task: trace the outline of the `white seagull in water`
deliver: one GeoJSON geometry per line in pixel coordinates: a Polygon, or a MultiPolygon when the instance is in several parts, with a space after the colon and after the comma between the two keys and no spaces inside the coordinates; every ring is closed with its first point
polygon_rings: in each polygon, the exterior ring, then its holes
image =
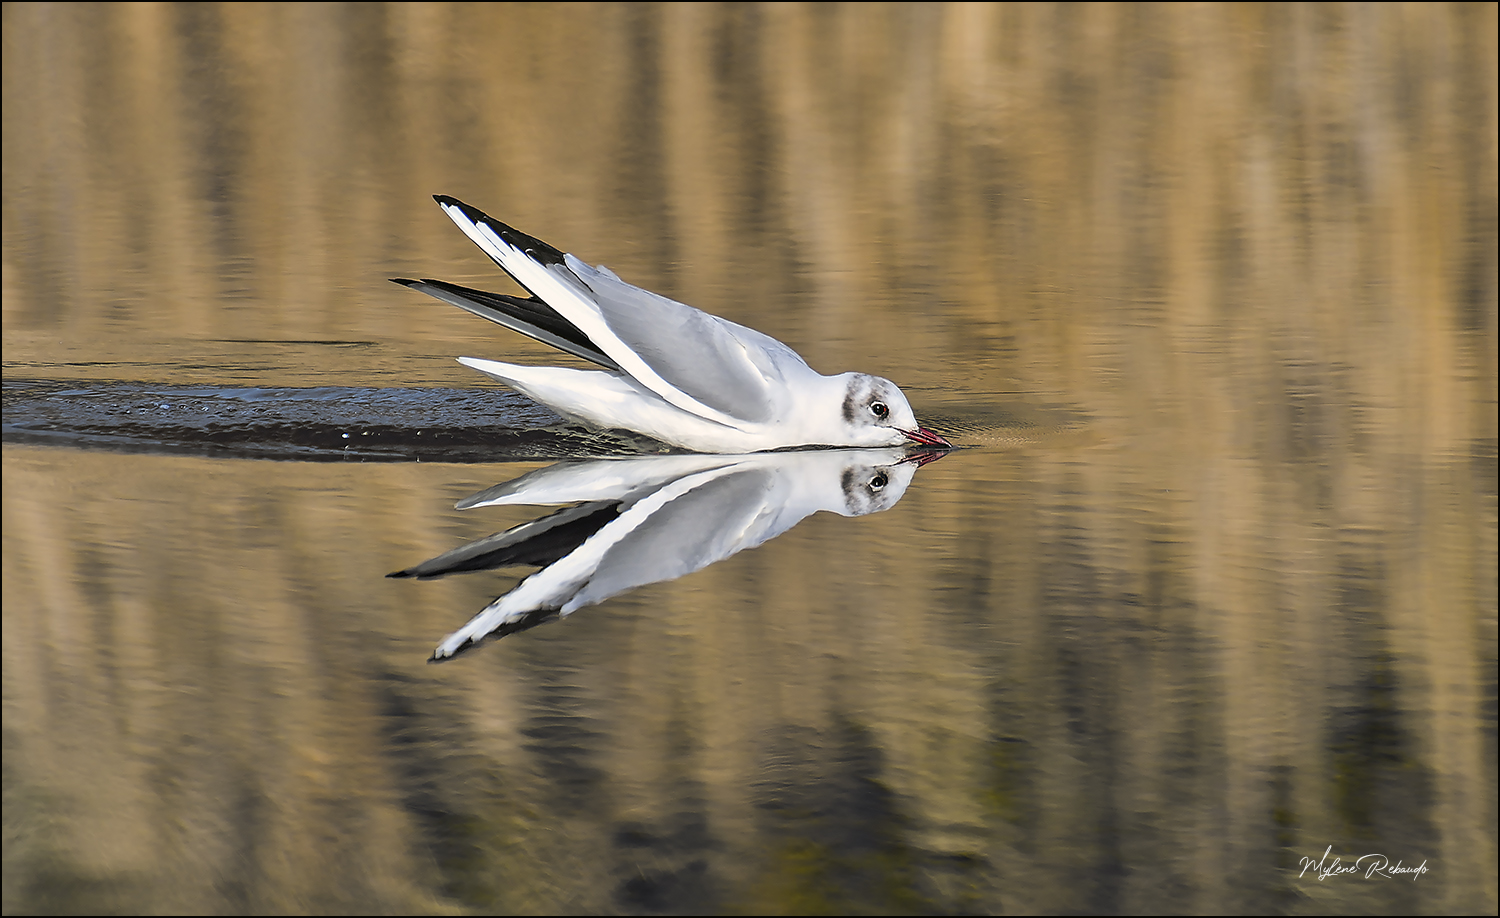
{"type": "Polygon", "coordinates": [[[571,419],[599,429],[622,428],[697,452],[740,453],[804,446],[886,447],[912,443],[947,448],[951,443],[918,424],[905,395],[888,379],[856,372],[823,377],[788,346],[766,335],[626,283],[604,266],[592,267],[447,195],[434,198],[465,234],[532,295],[526,298],[485,292],[437,280],[393,280],[604,367],[600,370],[525,366],[469,357],[457,358],[571,419]]]}

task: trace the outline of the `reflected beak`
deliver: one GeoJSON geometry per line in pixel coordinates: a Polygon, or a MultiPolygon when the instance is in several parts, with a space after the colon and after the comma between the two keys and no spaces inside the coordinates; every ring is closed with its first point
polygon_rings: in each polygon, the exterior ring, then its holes
{"type": "Polygon", "coordinates": [[[924,448],[913,450],[900,462],[907,463],[915,463],[918,469],[929,463],[942,458],[949,453],[945,450],[924,448]]]}
{"type": "Polygon", "coordinates": [[[949,449],[953,448],[951,443],[943,437],[929,430],[919,427],[914,431],[903,429],[902,433],[910,440],[921,445],[949,449]]]}

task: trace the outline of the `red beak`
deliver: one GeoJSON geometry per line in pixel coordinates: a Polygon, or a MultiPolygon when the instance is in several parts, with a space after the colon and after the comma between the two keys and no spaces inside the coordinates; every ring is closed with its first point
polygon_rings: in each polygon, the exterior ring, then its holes
{"type": "Polygon", "coordinates": [[[953,448],[951,443],[943,437],[932,431],[919,427],[915,431],[903,430],[904,435],[912,441],[922,445],[949,449],[953,448]]]}

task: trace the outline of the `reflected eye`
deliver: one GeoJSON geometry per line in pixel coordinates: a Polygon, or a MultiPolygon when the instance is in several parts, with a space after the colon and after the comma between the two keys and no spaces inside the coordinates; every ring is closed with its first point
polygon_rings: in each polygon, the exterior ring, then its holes
{"type": "Polygon", "coordinates": [[[888,477],[883,473],[877,473],[869,482],[869,488],[874,491],[882,490],[888,483],[888,477]]]}
{"type": "Polygon", "coordinates": [[[889,415],[889,408],[885,403],[877,401],[870,404],[870,410],[876,417],[883,420],[889,415]]]}

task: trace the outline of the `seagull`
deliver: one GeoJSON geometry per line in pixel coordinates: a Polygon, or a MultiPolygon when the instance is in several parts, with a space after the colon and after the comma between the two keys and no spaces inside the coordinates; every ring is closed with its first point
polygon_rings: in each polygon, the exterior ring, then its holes
{"type": "Polygon", "coordinates": [[[919,425],[905,395],[893,382],[877,376],[851,372],[827,377],[816,372],[790,347],[767,335],[627,283],[603,265],[595,267],[519,231],[448,195],[434,196],[452,222],[530,294],[529,298],[491,293],[438,280],[391,279],[600,366],[602,370],[528,366],[470,357],[457,359],[544,404],[562,416],[596,429],[623,428],[693,452],[739,454],[799,447],[888,447],[906,445],[952,448],[945,438],[919,425]]]}

